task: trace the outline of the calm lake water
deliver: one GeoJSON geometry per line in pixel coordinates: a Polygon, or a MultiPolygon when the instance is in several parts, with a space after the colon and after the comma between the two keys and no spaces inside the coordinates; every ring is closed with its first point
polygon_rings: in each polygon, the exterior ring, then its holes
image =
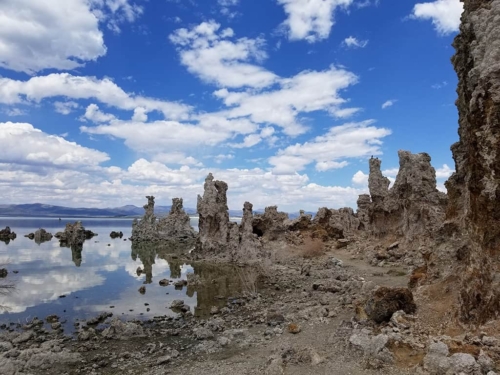
{"type": "MultiPolygon", "coordinates": [[[[182,298],[196,315],[206,315],[212,306],[224,307],[228,297],[239,289],[239,282],[234,272],[222,270],[220,266],[192,265],[180,263],[169,251],[148,245],[135,245],[127,239],[131,236],[132,219],[62,218],[61,222],[57,218],[0,218],[0,229],[8,226],[17,234],[17,238],[8,244],[0,241],[0,268],[5,267],[10,272],[0,283],[15,285],[15,289],[7,295],[0,295],[0,324],[15,322],[23,323],[35,317],[42,319],[54,313],[66,321],[65,328],[71,331],[75,320],[90,318],[104,311],[128,318],[148,318],[165,315],[176,315],[169,308],[173,300],[182,298]],[[83,225],[99,235],[84,242],[83,251],[79,252],[61,246],[56,238],[39,245],[24,236],[42,227],[53,234],[64,229],[65,223],[81,220],[83,225]],[[158,285],[161,279],[175,280],[186,279],[187,273],[196,273],[213,282],[197,287],[177,289],[172,285],[165,287],[158,285]],[[111,239],[108,234],[112,231],[123,231],[124,239],[111,239]],[[145,284],[147,291],[142,296],[137,290],[145,284]],[[138,266],[145,270],[139,276],[136,271],[138,266]]],[[[197,219],[192,219],[192,225],[197,229],[197,219]]]]}

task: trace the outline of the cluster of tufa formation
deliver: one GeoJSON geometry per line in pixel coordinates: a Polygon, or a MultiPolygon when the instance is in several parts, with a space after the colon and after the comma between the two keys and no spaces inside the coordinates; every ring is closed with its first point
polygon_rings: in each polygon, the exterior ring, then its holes
{"type": "Polygon", "coordinates": [[[459,141],[451,147],[455,163],[455,172],[446,183],[450,201],[447,212],[448,227],[453,229],[452,236],[464,236],[466,242],[459,257],[460,264],[463,265],[461,295],[461,315],[464,320],[481,323],[491,318],[497,318],[500,311],[500,282],[497,276],[500,269],[498,259],[500,252],[500,21],[500,0],[466,0],[459,34],[454,41],[456,52],[452,60],[459,79],[457,106],[459,114],[459,141]]]}
{"type": "Polygon", "coordinates": [[[9,226],[4,229],[0,230],[0,241],[3,241],[9,244],[10,240],[14,240],[17,236],[16,233],[12,232],[9,226]]]}
{"type": "Polygon", "coordinates": [[[223,181],[214,180],[214,176],[210,173],[205,180],[203,197],[198,195],[197,209],[199,216],[199,233],[194,254],[195,256],[204,257],[213,257],[238,262],[251,262],[262,256],[262,246],[260,241],[254,231],[253,223],[254,219],[252,208],[252,204],[248,202],[244,204],[242,221],[240,225],[229,220],[229,216],[227,202],[227,195],[228,185],[223,181]]]}
{"type": "Polygon", "coordinates": [[[34,232],[24,236],[32,240],[33,240],[38,244],[40,244],[44,242],[51,241],[53,235],[45,230],[45,229],[42,228],[34,232]]]}
{"type": "Polygon", "coordinates": [[[154,212],[155,196],[147,196],[148,202],[144,207],[145,213],[141,220],[135,219],[133,223],[131,240],[136,241],[149,241],[172,240],[184,240],[196,238],[196,233],[190,224],[190,218],[183,208],[183,202],[182,198],[176,198],[172,199],[172,204],[170,212],[167,216],[157,220],[154,212]]]}
{"type": "Polygon", "coordinates": [[[389,189],[390,181],[381,173],[381,161],[376,158],[370,159],[369,187],[371,199],[371,204],[365,203],[363,198],[363,211],[367,211],[368,225],[371,234],[379,238],[390,235],[402,238],[406,246],[419,243],[423,238],[433,238],[435,233],[443,222],[447,203],[447,198],[446,194],[437,190],[435,169],[431,165],[431,157],[425,153],[413,154],[407,151],[399,151],[399,171],[393,186],[389,189]]]}
{"type": "Polygon", "coordinates": [[[84,241],[92,238],[97,235],[90,230],[86,230],[80,221],[78,221],[73,224],[67,222],[64,232],[57,232],[54,237],[60,240],[60,245],[62,246],[74,248],[82,248],[84,241]]]}

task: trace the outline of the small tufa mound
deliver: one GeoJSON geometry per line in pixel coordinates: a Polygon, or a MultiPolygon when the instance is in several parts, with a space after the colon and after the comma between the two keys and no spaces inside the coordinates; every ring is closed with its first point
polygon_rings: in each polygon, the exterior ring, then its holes
{"type": "Polygon", "coordinates": [[[14,240],[17,236],[16,233],[12,232],[10,228],[10,227],[7,226],[5,229],[0,230],[0,241],[3,241],[9,244],[10,240],[14,240]]]}
{"type": "Polygon", "coordinates": [[[408,314],[413,314],[416,310],[416,305],[414,301],[412,292],[406,288],[395,288],[381,287],[375,290],[365,305],[365,310],[369,318],[377,323],[389,322],[393,314],[398,311],[401,310],[408,314]]]}

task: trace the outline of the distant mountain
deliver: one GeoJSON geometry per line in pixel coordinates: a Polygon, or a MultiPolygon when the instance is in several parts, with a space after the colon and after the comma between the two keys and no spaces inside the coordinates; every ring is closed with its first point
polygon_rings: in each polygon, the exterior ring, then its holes
{"type": "MultiPolygon", "coordinates": [[[[113,208],[74,208],[36,203],[34,204],[28,204],[12,205],[0,204],[0,216],[19,216],[58,217],[122,217],[141,217],[144,213],[144,209],[133,205],[129,205],[113,208]]],[[[155,206],[155,214],[158,216],[165,216],[170,212],[171,206],[155,206]]],[[[242,210],[228,210],[230,217],[242,217],[242,210]]],[[[184,208],[189,215],[197,215],[196,209],[190,208],[184,208]]],[[[299,216],[299,212],[289,213],[291,219],[299,216]]],[[[256,214],[265,212],[263,209],[257,209],[253,212],[256,214]]],[[[315,215],[313,212],[306,212],[306,213],[315,215]]]]}

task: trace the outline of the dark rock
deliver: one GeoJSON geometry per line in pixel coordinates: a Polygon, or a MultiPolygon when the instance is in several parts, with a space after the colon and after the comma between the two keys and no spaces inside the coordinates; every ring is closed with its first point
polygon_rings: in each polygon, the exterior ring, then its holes
{"type": "Polygon", "coordinates": [[[123,237],[123,233],[121,231],[119,232],[113,231],[110,233],[110,237],[113,239],[117,238],[121,238],[123,237]]]}
{"type": "Polygon", "coordinates": [[[416,310],[416,305],[414,301],[412,292],[406,288],[395,288],[381,287],[376,289],[365,305],[365,310],[369,318],[377,323],[388,322],[396,311],[401,310],[408,314],[413,314],[416,310]]]}

